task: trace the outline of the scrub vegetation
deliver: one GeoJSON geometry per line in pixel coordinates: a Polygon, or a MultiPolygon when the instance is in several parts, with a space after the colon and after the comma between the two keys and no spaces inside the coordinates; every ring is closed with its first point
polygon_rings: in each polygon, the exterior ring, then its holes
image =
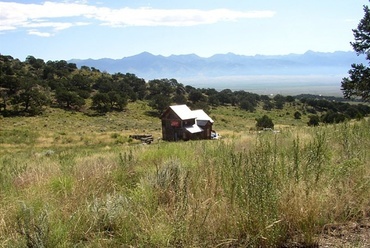
{"type": "MultiPolygon", "coordinates": [[[[235,247],[291,247],[316,246],[322,241],[320,237],[335,232],[337,225],[349,223],[364,223],[370,216],[370,131],[370,121],[366,118],[316,126],[308,126],[309,114],[304,112],[297,120],[294,114],[299,106],[286,103],[281,110],[269,111],[258,105],[256,112],[249,112],[234,106],[222,106],[211,108],[209,112],[222,139],[169,143],[160,140],[160,119],[150,114],[153,109],[144,102],[139,101],[128,104],[124,112],[111,112],[104,115],[90,116],[80,112],[70,112],[55,108],[46,109],[42,116],[0,118],[0,247],[7,247],[235,247]],[[256,120],[266,114],[274,121],[274,130],[257,131],[256,120]],[[134,133],[152,133],[156,138],[150,146],[128,138],[134,133]]],[[[361,236],[348,243],[348,247],[367,247],[369,241],[361,236]]]]}
{"type": "MultiPolygon", "coordinates": [[[[75,64],[64,61],[45,61],[30,56],[23,62],[6,55],[0,55],[0,247],[319,247],[370,247],[370,134],[369,105],[349,103],[341,99],[330,99],[317,96],[263,96],[243,91],[200,89],[180,84],[174,79],[157,79],[146,82],[132,74],[110,74],[85,66],[78,69],[75,64]],[[172,103],[189,105],[192,109],[201,108],[211,115],[221,139],[170,143],[159,140],[161,132],[160,113],[172,103]],[[130,134],[149,133],[158,138],[148,146],[130,138],[130,134]]],[[[341,82],[345,98],[358,98],[369,102],[368,68],[362,65],[352,65],[350,76],[341,82]]],[[[352,45],[357,54],[368,54],[369,8],[364,6],[365,15],[354,33],[356,40],[352,45]]]]}

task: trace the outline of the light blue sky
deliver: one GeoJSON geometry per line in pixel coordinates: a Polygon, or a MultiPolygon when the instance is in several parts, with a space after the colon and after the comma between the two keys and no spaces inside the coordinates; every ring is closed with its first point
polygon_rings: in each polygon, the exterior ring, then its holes
{"type": "Polygon", "coordinates": [[[29,55],[46,60],[68,60],[73,58],[84,59],[112,58],[116,59],[134,55],[146,51],[156,55],[187,54],[194,53],[205,58],[215,54],[230,52],[243,55],[280,55],[292,53],[303,53],[309,50],[323,52],[346,51],[353,50],[348,42],[353,41],[352,29],[356,28],[363,15],[363,6],[370,3],[366,0],[193,0],[129,0],[65,1],[61,0],[43,1],[31,0],[0,1],[0,53],[24,60],[29,55]]]}

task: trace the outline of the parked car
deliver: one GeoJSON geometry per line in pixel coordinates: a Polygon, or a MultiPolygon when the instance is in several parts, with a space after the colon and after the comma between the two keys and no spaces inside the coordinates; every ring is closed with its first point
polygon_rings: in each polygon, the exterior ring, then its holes
{"type": "Polygon", "coordinates": [[[211,139],[219,139],[220,137],[218,133],[214,131],[212,131],[211,134],[211,139]]]}

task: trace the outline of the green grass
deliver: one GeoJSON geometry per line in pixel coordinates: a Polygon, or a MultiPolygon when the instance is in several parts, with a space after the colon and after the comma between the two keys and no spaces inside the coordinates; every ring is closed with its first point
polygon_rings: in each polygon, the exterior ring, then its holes
{"type": "Polygon", "coordinates": [[[106,247],[119,246],[148,247],[276,247],[291,242],[308,245],[316,244],[316,238],[326,224],[361,220],[370,214],[370,163],[370,143],[369,120],[310,128],[306,126],[304,118],[300,121],[294,119],[292,115],[281,115],[287,111],[269,113],[281,133],[250,131],[260,113],[250,113],[233,108],[220,107],[211,111],[211,117],[215,119],[215,128],[224,137],[220,140],[195,141],[171,143],[157,140],[150,145],[144,145],[128,139],[128,135],[134,133],[150,133],[159,136],[160,119],[144,115],[147,109],[142,103],[131,104],[127,112],[95,117],[52,110],[44,117],[1,119],[0,166],[0,247],[106,247]]]}

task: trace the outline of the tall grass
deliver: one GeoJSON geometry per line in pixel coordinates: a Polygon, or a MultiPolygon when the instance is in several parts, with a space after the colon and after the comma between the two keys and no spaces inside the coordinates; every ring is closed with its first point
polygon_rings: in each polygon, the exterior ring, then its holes
{"type": "Polygon", "coordinates": [[[127,145],[95,146],[91,149],[84,147],[49,149],[45,153],[34,148],[20,150],[16,156],[5,155],[0,158],[0,247],[98,247],[121,246],[148,247],[280,247],[290,242],[314,246],[317,242],[316,236],[326,224],[330,223],[359,220],[370,215],[370,160],[369,155],[370,145],[369,120],[358,122],[311,128],[294,128],[277,133],[240,133],[232,139],[209,141],[194,141],[173,143],[157,142],[151,145],[127,145]]]}

